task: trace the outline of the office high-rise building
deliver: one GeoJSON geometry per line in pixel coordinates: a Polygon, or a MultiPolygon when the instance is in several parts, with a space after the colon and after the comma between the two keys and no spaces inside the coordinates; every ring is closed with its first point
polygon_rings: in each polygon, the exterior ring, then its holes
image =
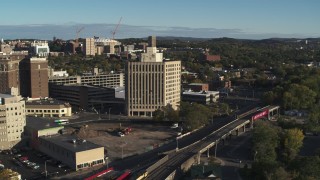
{"type": "Polygon", "coordinates": [[[156,47],[156,36],[149,36],[148,39],[148,46],[151,47],[156,47]]]}
{"type": "Polygon", "coordinates": [[[180,102],[180,87],[181,65],[180,61],[162,61],[162,55],[157,56],[156,54],[160,54],[154,51],[153,47],[147,48],[153,51],[151,52],[143,53],[142,56],[143,57],[141,62],[127,62],[126,67],[125,91],[126,95],[126,114],[129,116],[153,116],[154,111],[169,104],[175,109],[179,108],[180,102]]]}
{"type": "Polygon", "coordinates": [[[95,54],[95,43],[94,38],[86,38],[85,41],[84,45],[84,49],[82,50],[84,50],[84,54],[87,56],[94,56],[95,54]]]}
{"type": "Polygon", "coordinates": [[[20,89],[21,95],[24,97],[37,98],[43,97],[48,97],[48,62],[46,58],[41,58],[31,57],[33,58],[28,58],[22,61],[21,60],[20,67],[20,89]]]}
{"type": "Polygon", "coordinates": [[[19,63],[24,57],[24,55],[0,55],[0,93],[9,93],[12,87],[20,89],[19,78],[19,63]]]}
{"type": "MultiPolygon", "coordinates": [[[[15,146],[15,145],[21,141],[21,137],[23,133],[25,124],[26,124],[25,109],[25,102],[21,101],[21,97],[16,95],[6,94],[0,94],[0,148],[1,150],[10,149],[15,146]]],[[[16,92],[12,92],[12,94],[17,94],[17,88],[11,88],[11,89],[16,92]]]]}

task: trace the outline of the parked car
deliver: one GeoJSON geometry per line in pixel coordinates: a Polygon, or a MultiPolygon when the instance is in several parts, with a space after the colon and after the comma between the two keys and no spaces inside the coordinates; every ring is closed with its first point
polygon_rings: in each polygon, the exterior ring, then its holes
{"type": "Polygon", "coordinates": [[[171,127],[172,128],[178,128],[178,123],[174,123],[171,127]]]}
{"type": "Polygon", "coordinates": [[[118,134],[121,138],[122,137],[125,135],[121,132],[118,132],[118,134]]]}
{"type": "Polygon", "coordinates": [[[59,164],[58,167],[61,168],[66,167],[66,165],[64,164],[59,164]]]}
{"type": "Polygon", "coordinates": [[[22,156],[21,154],[16,154],[15,157],[18,158],[22,156]]]}
{"type": "Polygon", "coordinates": [[[39,169],[41,167],[38,165],[34,165],[36,166],[32,166],[32,169],[39,169]]]}

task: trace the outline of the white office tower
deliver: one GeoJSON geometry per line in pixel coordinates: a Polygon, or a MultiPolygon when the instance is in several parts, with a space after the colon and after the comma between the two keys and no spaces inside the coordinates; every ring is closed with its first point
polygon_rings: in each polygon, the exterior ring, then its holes
{"type": "Polygon", "coordinates": [[[153,116],[154,111],[169,104],[176,110],[180,105],[181,64],[181,61],[162,61],[162,53],[156,53],[156,47],[148,47],[147,52],[142,54],[141,62],[127,62],[126,67],[125,91],[126,95],[126,114],[129,116],[153,116]]]}

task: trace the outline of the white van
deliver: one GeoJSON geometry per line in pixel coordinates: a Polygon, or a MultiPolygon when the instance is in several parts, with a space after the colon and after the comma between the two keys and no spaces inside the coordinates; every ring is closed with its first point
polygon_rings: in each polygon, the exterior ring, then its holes
{"type": "Polygon", "coordinates": [[[178,128],[178,123],[174,123],[171,127],[172,128],[178,128]]]}

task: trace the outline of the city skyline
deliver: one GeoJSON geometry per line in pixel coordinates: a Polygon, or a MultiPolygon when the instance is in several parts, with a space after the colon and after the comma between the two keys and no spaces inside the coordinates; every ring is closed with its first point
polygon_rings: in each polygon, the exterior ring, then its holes
{"type": "Polygon", "coordinates": [[[316,20],[320,13],[317,8],[320,7],[320,2],[315,0],[305,1],[296,0],[270,1],[259,1],[247,0],[241,1],[229,0],[223,1],[213,0],[204,0],[200,2],[194,1],[172,1],[164,0],[160,2],[152,2],[144,0],[137,2],[126,0],[119,2],[113,0],[109,1],[104,1],[94,0],[90,1],[78,0],[46,2],[38,0],[29,0],[31,1],[9,2],[2,2],[2,13],[8,17],[0,19],[0,36],[5,39],[24,38],[29,38],[50,39],[54,36],[64,39],[70,39],[75,38],[75,30],[80,27],[85,27],[80,36],[85,37],[95,36],[112,37],[111,32],[115,27],[121,17],[123,17],[119,30],[115,37],[118,38],[125,38],[132,37],[137,38],[146,37],[151,34],[158,36],[174,36],[208,38],[214,38],[225,37],[249,39],[262,39],[276,37],[284,38],[293,37],[299,38],[314,37],[320,37],[320,26],[316,20]]]}

